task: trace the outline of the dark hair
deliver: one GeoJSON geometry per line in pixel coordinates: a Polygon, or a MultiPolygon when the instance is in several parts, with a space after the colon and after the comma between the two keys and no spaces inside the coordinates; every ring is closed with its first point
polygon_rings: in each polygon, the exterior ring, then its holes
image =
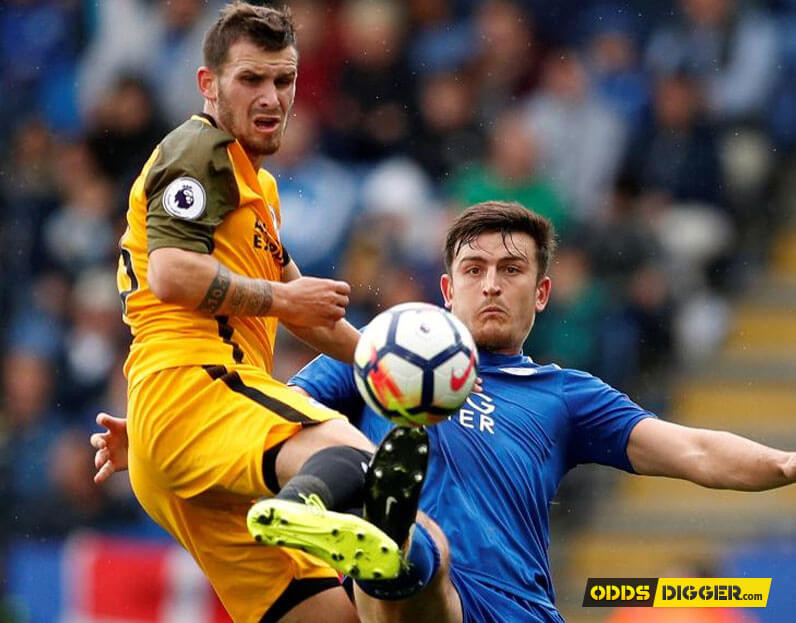
{"type": "Polygon", "coordinates": [[[296,44],[295,28],[290,10],[286,7],[279,9],[271,7],[257,6],[241,1],[235,1],[225,6],[221,11],[218,19],[206,34],[203,47],[204,64],[216,72],[226,63],[229,48],[240,39],[247,39],[266,51],[279,51],[296,44]]]}
{"type": "Polygon", "coordinates": [[[536,243],[536,256],[539,280],[547,273],[556,245],[554,228],[550,220],[516,202],[498,201],[487,201],[469,207],[458,216],[447,232],[445,247],[445,265],[449,273],[455,257],[464,245],[470,244],[481,234],[498,232],[502,234],[505,243],[506,237],[516,232],[528,234],[536,243]]]}

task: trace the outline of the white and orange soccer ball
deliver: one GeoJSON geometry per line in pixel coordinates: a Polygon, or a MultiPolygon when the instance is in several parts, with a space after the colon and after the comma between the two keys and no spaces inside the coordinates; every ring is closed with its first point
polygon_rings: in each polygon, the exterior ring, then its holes
{"type": "Polygon", "coordinates": [[[423,303],[405,303],[393,307],[376,316],[362,333],[354,354],[354,376],[357,387],[365,402],[375,411],[399,425],[415,426],[436,424],[461,407],[474,385],[477,374],[477,350],[469,330],[451,313],[434,305],[423,303]]]}

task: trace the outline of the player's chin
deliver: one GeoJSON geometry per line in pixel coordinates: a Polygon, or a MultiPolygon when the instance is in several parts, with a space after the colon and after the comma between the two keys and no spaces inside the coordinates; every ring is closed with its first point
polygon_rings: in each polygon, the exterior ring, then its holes
{"type": "Polygon", "coordinates": [[[267,155],[270,155],[277,152],[281,145],[281,135],[274,135],[269,137],[268,137],[261,140],[262,152],[267,155]]]}
{"type": "Polygon", "coordinates": [[[281,145],[281,136],[271,136],[269,137],[260,137],[250,138],[245,146],[249,152],[250,151],[266,156],[272,155],[278,151],[281,145]]]}
{"type": "Polygon", "coordinates": [[[483,322],[478,327],[471,330],[475,342],[479,349],[490,351],[502,349],[511,341],[509,328],[496,323],[492,322],[483,322]]]}

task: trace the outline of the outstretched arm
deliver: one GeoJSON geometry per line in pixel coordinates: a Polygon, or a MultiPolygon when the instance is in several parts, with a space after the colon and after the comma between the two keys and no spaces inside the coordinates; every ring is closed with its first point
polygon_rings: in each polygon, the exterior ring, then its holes
{"type": "Polygon", "coordinates": [[[775,488],[796,482],[796,453],[777,450],[736,435],[726,432],[692,428],[652,418],[647,418],[639,422],[630,434],[627,449],[628,458],[636,472],[643,475],[665,476],[687,480],[706,487],[747,491],[760,491],[775,488]]]}

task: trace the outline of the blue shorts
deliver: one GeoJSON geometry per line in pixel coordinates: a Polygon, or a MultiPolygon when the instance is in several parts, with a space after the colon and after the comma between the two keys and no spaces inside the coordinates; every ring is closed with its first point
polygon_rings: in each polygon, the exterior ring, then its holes
{"type": "Polygon", "coordinates": [[[450,578],[460,597],[463,611],[463,623],[565,623],[558,611],[554,609],[506,592],[493,586],[487,585],[451,567],[450,572],[450,578]]]}

